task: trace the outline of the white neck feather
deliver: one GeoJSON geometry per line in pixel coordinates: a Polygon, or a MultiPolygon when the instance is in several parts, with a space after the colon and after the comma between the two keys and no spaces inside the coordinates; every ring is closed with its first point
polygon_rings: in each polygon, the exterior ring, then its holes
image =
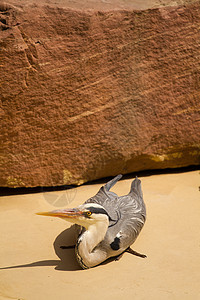
{"type": "Polygon", "coordinates": [[[108,219],[106,220],[99,221],[94,224],[90,225],[87,229],[82,235],[78,243],[76,251],[76,255],[79,262],[83,268],[89,268],[97,265],[106,260],[107,256],[106,250],[95,248],[104,238],[108,228],[109,223],[108,219]]]}

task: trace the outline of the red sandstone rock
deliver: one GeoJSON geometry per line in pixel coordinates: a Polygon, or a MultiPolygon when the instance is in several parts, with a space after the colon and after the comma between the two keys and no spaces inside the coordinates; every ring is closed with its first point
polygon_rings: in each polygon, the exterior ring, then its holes
{"type": "MultiPolygon", "coordinates": [[[[0,95],[2,104],[0,112],[2,117],[1,136],[1,147],[0,186],[16,187],[21,186],[45,186],[69,184],[80,184],[87,181],[107,176],[147,169],[176,167],[199,164],[200,160],[200,75],[199,42],[200,4],[193,2],[185,5],[141,10],[135,10],[126,3],[125,8],[119,0],[114,8],[108,7],[104,10],[102,2],[85,1],[81,10],[69,5],[70,1],[61,1],[58,8],[55,4],[45,5],[38,1],[33,4],[24,0],[24,6],[16,1],[9,1],[14,6],[0,4],[0,95]]],[[[138,9],[139,2],[135,2],[138,9]]]]}

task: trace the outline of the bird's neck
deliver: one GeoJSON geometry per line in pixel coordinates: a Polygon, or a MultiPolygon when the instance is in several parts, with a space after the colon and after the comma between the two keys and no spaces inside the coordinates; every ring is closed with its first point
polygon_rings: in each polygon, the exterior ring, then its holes
{"type": "Polygon", "coordinates": [[[95,224],[89,226],[86,231],[82,234],[77,243],[76,250],[76,254],[79,264],[84,268],[89,268],[97,265],[104,261],[106,259],[107,255],[106,251],[97,247],[96,246],[104,239],[109,223],[110,222],[98,222],[95,224]]]}

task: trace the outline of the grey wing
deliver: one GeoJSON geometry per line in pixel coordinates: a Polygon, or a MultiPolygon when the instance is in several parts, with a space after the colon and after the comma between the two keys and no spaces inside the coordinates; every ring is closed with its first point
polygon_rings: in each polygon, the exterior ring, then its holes
{"type": "MultiPolygon", "coordinates": [[[[112,209],[115,208],[117,215],[118,220],[114,223],[110,223],[106,236],[103,243],[110,246],[110,255],[114,255],[116,251],[117,252],[122,252],[126,249],[135,241],[141,230],[145,222],[146,218],[146,210],[143,198],[141,187],[141,182],[137,177],[132,183],[130,193],[127,195],[117,198],[115,205],[112,205],[112,209]]],[[[108,213],[110,213],[110,210],[107,206],[108,213]]]]}
{"type": "Polygon", "coordinates": [[[143,196],[141,186],[141,181],[137,177],[132,183],[130,191],[128,195],[123,196],[119,197],[113,192],[109,191],[112,186],[122,177],[122,175],[118,175],[104,186],[103,186],[95,196],[87,200],[86,203],[97,203],[103,206],[108,213],[110,217],[110,223],[106,235],[104,239],[101,243],[101,247],[106,248],[109,253],[110,250],[112,256],[117,252],[122,252],[127,248],[135,241],[141,230],[145,222],[146,216],[146,210],[145,205],[143,200],[143,196]]]}

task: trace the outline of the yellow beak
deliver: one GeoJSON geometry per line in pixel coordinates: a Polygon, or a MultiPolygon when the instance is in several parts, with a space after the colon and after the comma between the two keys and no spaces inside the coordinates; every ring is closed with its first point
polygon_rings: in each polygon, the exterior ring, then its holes
{"type": "Polygon", "coordinates": [[[56,210],[48,212],[41,212],[35,213],[38,215],[54,217],[67,218],[77,218],[81,216],[82,214],[83,216],[83,212],[78,210],[79,209],[63,209],[61,210],[56,210]]]}

